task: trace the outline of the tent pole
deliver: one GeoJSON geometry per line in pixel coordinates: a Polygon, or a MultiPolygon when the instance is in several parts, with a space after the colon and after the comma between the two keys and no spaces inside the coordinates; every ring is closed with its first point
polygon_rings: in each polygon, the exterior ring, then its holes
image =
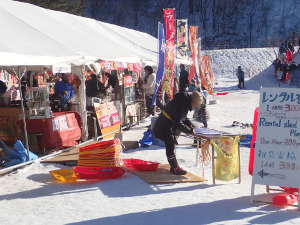
{"type": "Polygon", "coordinates": [[[20,67],[18,67],[19,86],[20,95],[21,99],[22,118],[24,126],[25,143],[27,152],[28,160],[29,158],[29,148],[28,135],[27,130],[26,117],[25,113],[24,100],[23,96],[21,83],[22,83],[21,81],[24,75],[25,75],[26,69],[26,67],[22,75],[20,72],[20,67]]]}
{"type": "Polygon", "coordinates": [[[81,65],[81,76],[80,81],[81,79],[80,92],[80,112],[82,119],[83,124],[81,125],[83,126],[82,129],[83,132],[82,137],[85,142],[88,138],[88,130],[87,119],[86,102],[86,92],[85,81],[86,81],[84,73],[85,68],[86,64],[85,61],[82,67],[81,65]]]}

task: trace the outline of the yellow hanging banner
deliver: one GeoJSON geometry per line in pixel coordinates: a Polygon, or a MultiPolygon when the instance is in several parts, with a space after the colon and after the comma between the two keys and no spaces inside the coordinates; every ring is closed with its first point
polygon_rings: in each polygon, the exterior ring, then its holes
{"type": "Polygon", "coordinates": [[[220,138],[211,140],[211,144],[213,145],[215,150],[217,154],[217,157],[215,167],[215,178],[219,180],[228,181],[238,178],[239,174],[240,163],[239,162],[239,145],[240,137],[223,137],[225,138],[220,138]]]}

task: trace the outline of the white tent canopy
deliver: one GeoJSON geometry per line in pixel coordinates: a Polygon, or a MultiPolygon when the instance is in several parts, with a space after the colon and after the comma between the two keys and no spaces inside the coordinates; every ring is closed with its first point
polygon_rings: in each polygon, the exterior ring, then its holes
{"type": "Polygon", "coordinates": [[[83,61],[91,61],[99,59],[120,61],[124,62],[157,61],[157,39],[148,34],[109,24],[91,19],[46,9],[29,4],[8,0],[0,0],[0,24],[1,28],[0,49],[0,65],[51,65],[56,62],[71,62],[77,64],[83,61]]]}
{"type": "MultiPolygon", "coordinates": [[[[157,65],[157,39],[148,34],[91,19],[51,10],[46,9],[29,4],[10,0],[0,0],[0,25],[1,29],[0,46],[0,66],[49,66],[59,64],[64,64],[83,65],[92,63],[99,59],[130,63],[137,62],[150,62],[157,65]]],[[[80,109],[83,122],[84,130],[87,131],[87,117],[85,108],[86,102],[85,89],[85,85],[80,85],[80,109]]],[[[86,79],[81,76],[82,82],[86,79]]],[[[87,138],[87,132],[83,135],[87,138]]]]}

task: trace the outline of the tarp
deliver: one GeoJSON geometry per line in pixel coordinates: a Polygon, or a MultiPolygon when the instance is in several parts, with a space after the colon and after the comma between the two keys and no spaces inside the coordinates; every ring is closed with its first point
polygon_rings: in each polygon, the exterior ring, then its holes
{"type": "Polygon", "coordinates": [[[142,60],[156,62],[157,58],[157,39],[148,34],[91,19],[46,9],[29,4],[8,0],[0,0],[0,24],[1,28],[0,49],[0,65],[51,65],[58,62],[70,62],[78,64],[83,61],[91,61],[99,59],[108,60],[137,62],[142,60]]]}

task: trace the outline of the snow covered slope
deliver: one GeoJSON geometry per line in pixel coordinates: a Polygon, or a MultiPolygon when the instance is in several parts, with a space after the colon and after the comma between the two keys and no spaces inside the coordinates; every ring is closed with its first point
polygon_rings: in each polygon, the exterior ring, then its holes
{"type": "MultiPolygon", "coordinates": [[[[211,57],[212,63],[212,67],[214,74],[216,78],[217,86],[223,88],[225,87],[236,86],[237,82],[236,71],[238,66],[241,66],[245,73],[246,84],[246,88],[253,90],[258,90],[262,87],[279,87],[277,86],[285,87],[289,85],[284,84],[280,83],[275,79],[274,74],[274,68],[272,65],[272,63],[276,57],[278,50],[277,48],[249,48],[247,49],[233,49],[217,50],[203,51],[201,55],[207,55],[211,57]]],[[[294,59],[298,63],[300,63],[300,56],[298,53],[294,59]]]]}
{"type": "Polygon", "coordinates": [[[278,52],[278,49],[268,48],[250,48],[246,49],[234,49],[212,50],[202,52],[202,55],[207,55],[211,57],[213,70],[216,78],[219,79],[236,79],[236,71],[238,66],[242,67],[245,73],[245,78],[250,78],[257,75],[271,65],[276,56],[274,51],[278,52]]]}

